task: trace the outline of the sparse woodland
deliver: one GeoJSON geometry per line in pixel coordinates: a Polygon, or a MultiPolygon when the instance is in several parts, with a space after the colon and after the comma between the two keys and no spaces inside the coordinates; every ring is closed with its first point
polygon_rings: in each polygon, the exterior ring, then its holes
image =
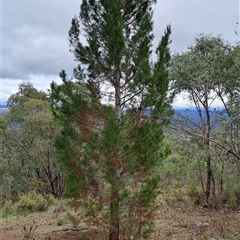
{"type": "MultiPolygon", "coordinates": [[[[8,112],[0,117],[0,137],[1,141],[0,170],[1,218],[4,222],[15,217],[29,216],[50,211],[55,225],[76,233],[77,237],[68,239],[106,239],[110,240],[141,239],[219,239],[240,239],[239,227],[240,185],[240,110],[239,106],[240,94],[240,49],[239,44],[232,45],[219,36],[199,34],[186,52],[171,54],[171,25],[167,26],[156,48],[153,47],[153,16],[154,0],[110,0],[106,1],[82,0],[79,16],[72,19],[69,35],[70,49],[78,65],[73,70],[73,74],[70,78],[63,69],[60,73],[61,85],[53,82],[46,93],[38,90],[30,83],[20,83],[18,91],[8,99],[8,112]],[[181,111],[172,107],[173,100],[184,92],[192,106],[182,106],[181,111]],[[85,235],[80,229],[91,229],[85,235]],[[232,221],[231,213],[235,213],[236,221],[232,221]],[[187,234],[181,229],[188,229],[187,234]],[[222,217],[218,218],[220,212],[222,217]]],[[[23,237],[28,240],[37,230],[39,223],[34,220],[30,227],[22,226],[23,237]]],[[[52,237],[34,235],[36,239],[62,239],[52,237]]],[[[3,227],[0,231],[8,231],[3,227]]]]}

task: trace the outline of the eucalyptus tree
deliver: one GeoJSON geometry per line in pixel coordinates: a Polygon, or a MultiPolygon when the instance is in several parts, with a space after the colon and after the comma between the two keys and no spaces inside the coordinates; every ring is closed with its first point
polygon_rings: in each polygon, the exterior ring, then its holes
{"type": "Polygon", "coordinates": [[[176,93],[182,93],[184,92],[188,94],[188,98],[191,102],[196,110],[198,115],[198,119],[193,119],[186,115],[180,119],[186,123],[178,127],[192,135],[202,138],[205,149],[207,170],[207,176],[205,192],[205,203],[209,206],[209,198],[211,191],[214,200],[213,205],[215,206],[217,202],[215,190],[215,181],[212,167],[211,152],[211,141],[215,141],[217,145],[224,149],[229,149],[223,142],[221,139],[214,139],[215,134],[214,130],[220,123],[218,117],[222,114],[229,114],[228,103],[233,93],[239,78],[238,64],[233,54],[234,48],[229,43],[224,41],[220,36],[214,37],[211,35],[199,35],[195,40],[194,45],[189,46],[187,52],[175,54],[172,59],[171,70],[171,79],[173,79],[173,87],[176,93]],[[220,103],[220,107],[216,108],[216,102],[220,103]]]}
{"type": "Polygon", "coordinates": [[[64,173],[62,173],[58,159],[55,154],[54,139],[60,132],[60,126],[54,121],[51,109],[50,104],[45,93],[34,88],[32,84],[28,83],[23,83],[19,85],[19,89],[17,93],[11,95],[8,101],[9,111],[4,117],[5,123],[2,127],[2,135],[4,143],[4,161],[9,162],[5,167],[5,174],[10,175],[11,177],[11,186],[20,190],[21,191],[26,191],[31,188],[43,194],[43,195],[52,194],[56,197],[61,197],[64,190],[64,173]]]}
{"type": "Polygon", "coordinates": [[[240,137],[239,133],[240,129],[240,109],[239,107],[240,95],[240,47],[239,42],[232,50],[230,56],[229,54],[229,59],[228,63],[231,67],[231,71],[229,73],[229,81],[223,82],[223,86],[226,90],[228,96],[227,101],[225,98],[224,105],[225,113],[220,115],[220,123],[222,127],[221,135],[218,137],[223,140],[222,144],[228,155],[231,159],[233,159],[239,172],[240,170],[240,147],[239,143],[240,137]]]}
{"type": "Polygon", "coordinates": [[[62,136],[57,138],[56,143],[61,159],[68,173],[67,186],[70,194],[82,198],[87,205],[88,216],[92,218],[95,226],[101,223],[109,228],[109,240],[147,237],[153,225],[154,201],[158,193],[158,187],[159,177],[156,170],[160,163],[163,155],[159,149],[163,138],[162,127],[168,120],[171,110],[167,96],[168,86],[168,71],[170,56],[169,48],[171,29],[168,25],[156,50],[157,60],[154,64],[151,60],[153,35],[152,6],[157,1],[151,0],[111,0],[106,1],[82,0],[79,17],[73,18],[69,34],[71,50],[79,64],[74,70],[74,75],[73,79],[67,77],[63,70],[60,74],[64,84],[51,83],[51,96],[53,111],[58,120],[63,124],[62,136]]]}

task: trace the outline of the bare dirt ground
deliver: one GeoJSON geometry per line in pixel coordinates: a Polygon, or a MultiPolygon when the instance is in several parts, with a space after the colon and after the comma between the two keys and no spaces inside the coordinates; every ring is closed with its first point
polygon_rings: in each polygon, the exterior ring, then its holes
{"type": "MultiPolygon", "coordinates": [[[[220,210],[216,211],[203,209],[186,209],[170,207],[166,205],[162,205],[158,211],[156,221],[156,229],[152,237],[153,240],[222,240],[229,239],[240,240],[240,218],[239,211],[234,211],[220,210]]],[[[44,240],[80,240],[85,238],[80,237],[84,234],[92,240],[97,240],[108,239],[99,235],[96,229],[89,229],[80,221],[77,228],[73,228],[73,224],[67,218],[67,213],[74,214],[78,219],[82,219],[81,213],[67,210],[55,213],[54,211],[50,210],[48,212],[31,214],[25,217],[23,216],[14,217],[1,220],[0,224],[0,240],[20,240],[25,239],[44,240]],[[35,226],[37,225],[36,229],[28,234],[30,228],[35,226]],[[26,231],[22,231],[25,225],[26,231]],[[26,237],[24,238],[24,233],[26,237]]]]}

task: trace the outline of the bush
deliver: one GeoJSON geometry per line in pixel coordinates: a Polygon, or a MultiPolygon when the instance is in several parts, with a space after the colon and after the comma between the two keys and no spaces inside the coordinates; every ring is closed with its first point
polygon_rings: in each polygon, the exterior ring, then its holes
{"type": "Polygon", "coordinates": [[[59,203],[58,199],[57,199],[52,195],[48,195],[47,199],[48,205],[57,205],[59,203]]]}
{"type": "Polygon", "coordinates": [[[43,211],[47,210],[48,206],[48,202],[42,195],[38,194],[34,191],[31,191],[26,194],[22,195],[21,195],[19,200],[16,204],[17,206],[17,210],[20,212],[25,212],[23,211],[32,212],[39,211],[43,211]]]}
{"type": "Polygon", "coordinates": [[[235,187],[226,186],[223,191],[221,196],[220,197],[219,202],[222,204],[226,205],[232,209],[234,209],[238,208],[239,204],[238,196],[239,192],[237,191],[240,191],[234,188],[235,187]]]}
{"type": "Polygon", "coordinates": [[[2,217],[9,217],[7,216],[12,215],[16,213],[16,207],[12,202],[11,200],[7,200],[4,205],[2,209],[1,208],[1,213],[2,217]]]}
{"type": "Polygon", "coordinates": [[[14,201],[8,200],[6,201],[1,211],[3,217],[6,217],[10,215],[14,215],[28,213],[41,211],[45,211],[51,205],[57,203],[57,200],[52,196],[48,196],[48,199],[44,198],[41,194],[39,194],[34,191],[30,191],[29,193],[23,194],[19,196],[19,200],[15,203],[12,202],[14,201]]]}
{"type": "Polygon", "coordinates": [[[182,187],[175,188],[171,187],[168,187],[164,189],[166,190],[162,190],[161,193],[158,198],[161,203],[162,201],[172,208],[181,208],[184,212],[187,208],[192,207],[192,205],[191,200],[187,194],[187,189],[186,189],[182,187]]]}
{"type": "Polygon", "coordinates": [[[200,205],[203,199],[203,192],[198,188],[194,185],[192,185],[194,184],[190,185],[187,191],[187,194],[188,196],[194,204],[194,205],[198,205],[196,206],[200,205]]]}
{"type": "Polygon", "coordinates": [[[58,220],[57,218],[57,226],[62,226],[64,221],[64,220],[59,218],[58,220]]]}
{"type": "Polygon", "coordinates": [[[18,189],[14,188],[11,188],[10,193],[10,200],[14,203],[18,201],[19,200],[19,196],[18,189]]]}

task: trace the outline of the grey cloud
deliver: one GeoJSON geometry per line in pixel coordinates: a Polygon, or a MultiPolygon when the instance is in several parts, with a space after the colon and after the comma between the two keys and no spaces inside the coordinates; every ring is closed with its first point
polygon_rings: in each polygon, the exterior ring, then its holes
{"type": "Polygon", "coordinates": [[[192,44],[195,37],[201,33],[217,35],[221,34],[224,39],[233,43],[239,40],[234,31],[236,28],[236,23],[239,19],[239,0],[220,0],[222,1],[214,0],[186,0],[182,1],[170,0],[167,1],[161,0],[158,3],[154,18],[155,22],[155,35],[160,36],[164,25],[171,23],[172,27],[172,51],[186,51],[188,45],[192,44]]]}
{"type": "Polygon", "coordinates": [[[3,78],[21,78],[27,79],[30,74],[47,74],[45,75],[58,74],[62,67],[67,69],[65,70],[71,70],[73,63],[73,56],[69,53],[68,48],[68,42],[62,40],[60,36],[54,35],[50,33],[44,33],[44,31],[40,31],[44,34],[39,35],[39,31],[33,31],[30,29],[27,30],[23,29],[23,31],[19,31],[20,33],[15,35],[14,39],[18,39],[19,43],[18,41],[15,45],[13,42],[7,43],[12,46],[6,48],[3,53],[3,62],[4,66],[3,70],[3,78]]]}
{"type": "Polygon", "coordinates": [[[58,73],[63,67],[66,71],[71,72],[74,65],[73,56],[69,52],[68,35],[68,31],[70,27],[71,19],[75,14],[78,14],[78,8],[75,13],[73,5],[78,6],[77,1],[68,0],[68,4],[54,0],[50,1],[38,1],[34,0],[28,1],[25,0],[21,1],[7,1],[3,6],[3,29],[2,33],[3,43],[2,59],[3,57],[2,78],[25,79],[29,79],[30,74],[35,74],[58,75],[58,73]]]}
{"type": "MultiPolygon", "coordinates": [[[[19,82],[24,81],[30,81],[40,89],[47,89],[52,78],[58,79],[58,73],[64,68],[69,75],[72,75],[72,68],[77,65],[74,61],[74,56],[69,52],[68,31],[73,17],[79,14],[80,0],[7,0],[2,2],[2,72],[2,76],[4,99],[13,91],[17,90],[19,82]]],[[[172,41],[171,48],[172,52],[179,51],[186,51],[188,45],[192,44],[195,36],[203,32],[215,35],[222,34],[224,39],[233,42],[239,39],[234,32],[236,29],[235,23],[239,20],[239,0],[182,0],[158,0],[157,4],[154,8],[154,33],[155,35],[154,46],[157,45],[167,24],[172,24],[172,41]]]]}

